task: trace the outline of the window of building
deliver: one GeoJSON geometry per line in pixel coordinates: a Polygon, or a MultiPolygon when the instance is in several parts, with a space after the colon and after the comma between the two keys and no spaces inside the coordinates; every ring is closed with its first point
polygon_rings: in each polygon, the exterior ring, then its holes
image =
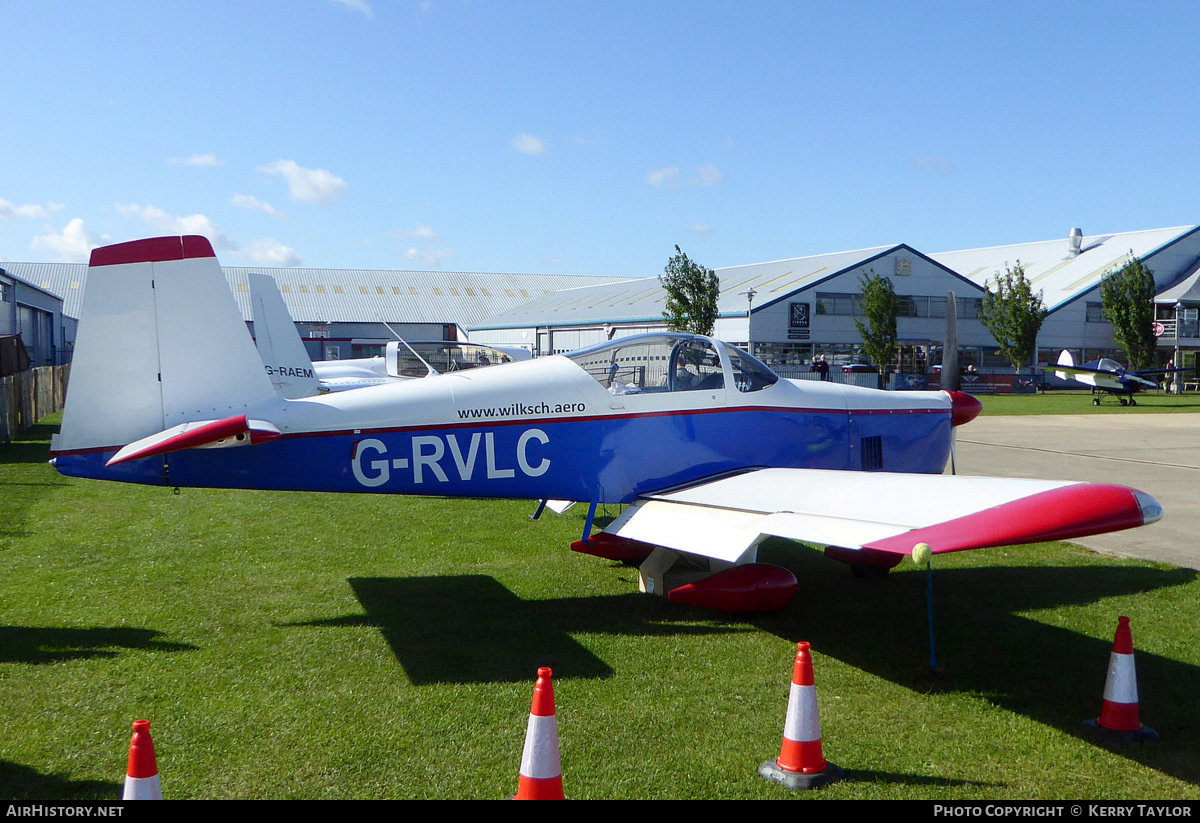
{"type": "Polygon", "coordinates": [[[858,294],[844,293],[816,292],[816,314],[821,315],[850,316],[862,316],[858,294]]]}

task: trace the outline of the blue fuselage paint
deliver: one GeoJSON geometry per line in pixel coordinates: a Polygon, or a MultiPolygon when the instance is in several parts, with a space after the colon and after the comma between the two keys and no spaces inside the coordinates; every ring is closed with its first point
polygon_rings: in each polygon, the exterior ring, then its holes
{"type": "Polygon", "coordinates": [[[863,438],[880,437],[883,470],[938,474],[946,464],[950,441],[949,410],[833,410],[735,406],[722,409],[520,419],[501,421],[287,434],[275,441],[250,447],[194,449],[105,468],[115,449],[56,456],[56,468],[64,475],[168,486],[410,494],[440,496],[633,502],[638,496],[727,473],[763,467],[857,470],[864,468],[858,444],[863,438]]]}

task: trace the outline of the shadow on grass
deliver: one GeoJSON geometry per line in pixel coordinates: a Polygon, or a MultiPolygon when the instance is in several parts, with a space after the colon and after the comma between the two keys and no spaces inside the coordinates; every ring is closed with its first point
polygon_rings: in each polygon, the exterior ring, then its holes
{"type": "Polygon", "coordinates": [[[573,639],[571,633],[615,633],[637,635],[700,633],[708,634],[747,631],[748,627],[723,627],[665,624],[658,621],[679,619],[679,612],[669,603],[634,593],[620,596],[533,601],[521,599],[491,577],[477,575],[406,578],[353,578],[349,582],[367,615],[315,620],[291,626],[371,625],[379,628],[413,685],[437,683],[527,682],[540,666],[552,666],[556,677],[607,678],[614,673],[611,667],[573,639]]]}
{"type": "Polygon", "coordinates": [[[863,783],[910,786],[933,787],[954,787],[999,788],[1004,784],[910,774],[901,774],[868,770],[855,770],[845,769],[845,775],[847,780],[863,783]]]}
{"type": "MultiPolygon", "coordinates": [[[[971,693],[993,705],[1020,714],[1194,784],[1200,784],[1200,726],[1195,695],[1200,694],[1200,667],[1137,650],[1138,625],[1133,630],[1142,722],[1161,732],[1161,744],[1123,745],[1096,740],[1080,731],[1080,722],[1099,715],[1112,644],[1112,633],[1099,640],[1016,613],[1084,604],[1189,584],[1198,579],[1195,570],[1123,566],[949,568],[934,571],[934,622],[938,669],[931,672],[926,613],[927,574],[912,569],[881,581],[855,580],[838,564],[793,553],[780,563],[791,567],[802,582],[800,596],[787,610],[754,621],[759,627],[789,641],[809,640],[814,650],[921,693],[971,693]]],[[[1110,619],[1114,633],[1119,615],[1115,609],[1110,619]]]]}
{"type": "Polygon", "coordinates": [[[19,434],[15,440],[6,444],[0,443],[0,465],[26,463],[45,463],[50,459],[49,444],[52,435],[58,431],[58,425],[42,424],[36,424],[27,430],[19,434]]]}
{"type": "Polygon", "coordinates": [[[72,628],[52,628],[9,626],[0,626],[0,663],[48,664],[71,660],[116,656],[122,650],[141,650],[174,652],[196,650],[194,646],[162,640],[162,633],[153,630],[120,627],[72,628]]]}
{"type": "Polygon", "coordinates": [[[6,761],[0,759],[0,795],[8,801],[67,800],[84,800],[115,801],[122,796],[123,786],[122,782],[94,781],[78,781],[40,773],[28,767],[6,761]]]}

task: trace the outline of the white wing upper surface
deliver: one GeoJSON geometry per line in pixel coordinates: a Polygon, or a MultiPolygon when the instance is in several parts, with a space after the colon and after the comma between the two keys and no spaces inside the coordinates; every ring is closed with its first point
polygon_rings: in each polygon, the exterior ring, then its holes
{"type": "Polygon", "coordinates": [[[1070,538],[1133,527],[1159,520],[1162,508],[1145,493],[1117,485],[1003,478],[789,469],[763,469],[644,498],[628,509],[605,530],[618,536],[734,563],[767,535],[846,548],[908,553],[916,542],[927,542],[935,553],[1070,538]]]}

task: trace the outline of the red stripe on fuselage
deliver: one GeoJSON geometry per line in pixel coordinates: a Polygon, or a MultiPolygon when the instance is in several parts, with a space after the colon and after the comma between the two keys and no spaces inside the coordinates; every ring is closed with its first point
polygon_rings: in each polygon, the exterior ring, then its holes
{"type": "MultiPolygon", "coordinates": [[[[521,425],[552,425],[564,423],[598,422],[676,416],[739,413],[743,412],[850,416],[892,414],[950,414],[950,409],[833,409],[766,406],[735,407],[733,408],[680,410],[600,415],[589,415],[553,418],[521,418],[504,420],[482,419],[463,422],[427,423],[403,426],[283,433],[280,439],[357,436],[437,430],[482,429],[521,425]]],[[[122,445],[63,451],[52,451],[51,456],[66,456],[98,453],[120,449],[122,445]]]]}

